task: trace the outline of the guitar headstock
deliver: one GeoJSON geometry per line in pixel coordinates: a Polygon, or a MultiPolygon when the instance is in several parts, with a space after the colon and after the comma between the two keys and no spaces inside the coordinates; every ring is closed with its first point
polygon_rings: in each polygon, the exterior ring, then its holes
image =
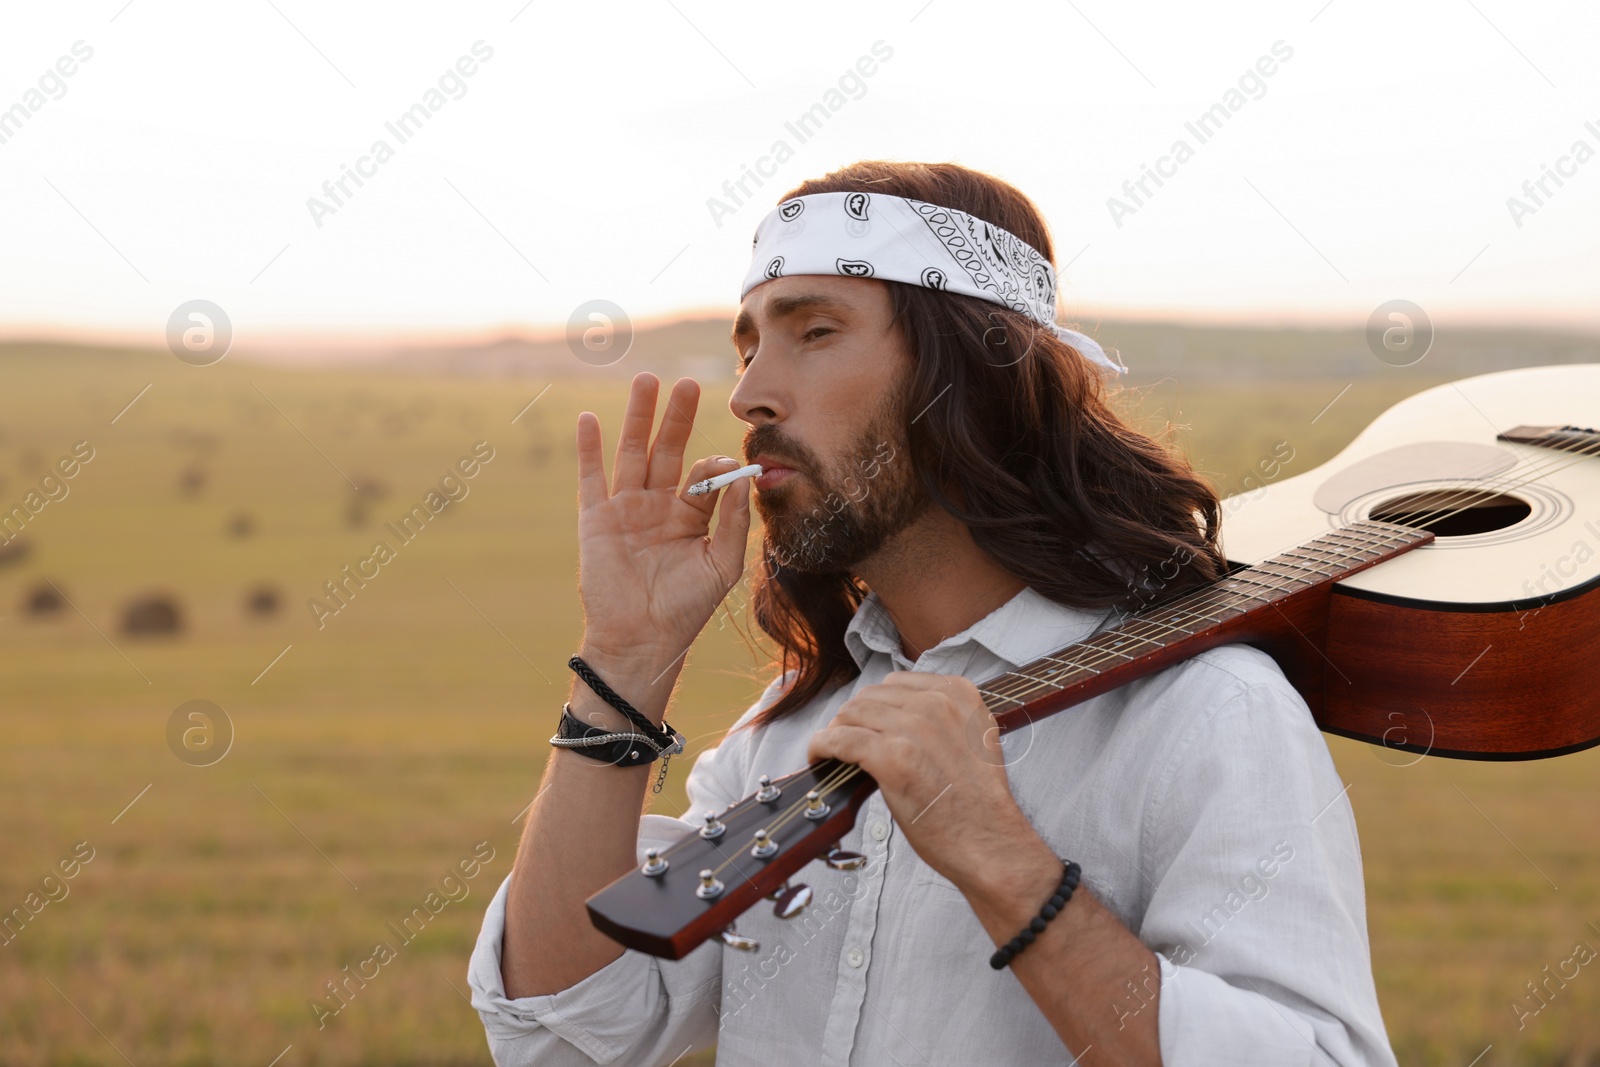
{"type": "Polygon", "coordinates": [[[857,811],[877,785],[871,777],[854,765],[829,758],[773,781],[763,778],[763,789],[719,813],[703,813],[704,824],[586,900],[593,925],[626,947],[669,959],[680,959],[709,938],[722,934],[725,942],[739,948],[755,949],[756,943],[731,932],[735,918],[765,897],[773,897],[778,915],[791,918],[810,902],[810,888],[786,885],[789,876],[818,855],[837,869],[854,869],[866,862],[861,855],[837,850],[837,841],[855,825],[857,811]]]}

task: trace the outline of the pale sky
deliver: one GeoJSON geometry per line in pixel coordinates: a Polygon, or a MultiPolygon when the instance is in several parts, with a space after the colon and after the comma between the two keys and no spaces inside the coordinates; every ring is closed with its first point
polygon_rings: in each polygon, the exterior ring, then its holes
{"type": "Polygon", "coordinates": [[[1313,0],[1275,3],[933,2],[765,4],[680,0],[581,5],[519,0],[481,4],[312,4],[302,0],[101,0],[76,5],[10,5],[0,40],[0,190],[5,209],[0,335],[123,331],[159,345],[169,313],[185,300],[210,299],[230,314],[238,344],[279,333],[470,334],[560,326],[580,303],[604,297],[642,321],[692,309],[734,309],[755,225],[789,186],[861,157],[957,162],[1009,179],[1041,205],[1056,240],[1064,306],[1078,320],[1146,314],[1360,323],[1383,301],[1414,300],[1440,325],[1471,319],[1600,330],[1600,64],[1600,5],[1540,0],[1313,0]],[[723,191],[782,141],[791,154],[738,206],[723,191]],[[404,142],[385,126],[430,95],[436,109],[404,142]],[[786,124],[819,103],[837,108],[803,144],[786,124]],[[1185,124],[1230,101],[1227,120],[1203,144],[1185,124]],[[1169,174],[1136,203],[1122,187],[1159,163],[1169,174]],[[349,167],[368,171],[335,205],[322,188],[349,167]],[[1181,139],[1192,154],[1162,163],[1181,139]],[[389,155],[362,162],[382,139],[389,155]]]}

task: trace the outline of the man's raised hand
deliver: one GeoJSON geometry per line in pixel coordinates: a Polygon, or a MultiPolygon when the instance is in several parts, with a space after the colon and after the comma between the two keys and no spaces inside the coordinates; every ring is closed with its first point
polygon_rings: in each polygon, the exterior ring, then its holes
{"type": "MultiPolygon", "coordinates": [[[[616,451],[609,491],[601,456],[602,438],[599,417],[588,411],[579,414],[577,425],[579,489],[579,592],[585,618],[584,656],[601,658],[618,670],[647,678],[666,672],[682,656],[743,572],[749,526],[750,478],[700,496],[687,496],[686,485],[738,467],[737,459],[715,456],[698,459],[684,479],[683,462],[699,399],[699,385],[690,377],[676,381],[654,442],[650,442],[659,384],[654,374],[640,373],[634,377],[616,451]],[[726,500],[713,535],[710,520],[724,494],[726,500]]],[[[620,682],[610,683],[628,697],[620,682]]]]}

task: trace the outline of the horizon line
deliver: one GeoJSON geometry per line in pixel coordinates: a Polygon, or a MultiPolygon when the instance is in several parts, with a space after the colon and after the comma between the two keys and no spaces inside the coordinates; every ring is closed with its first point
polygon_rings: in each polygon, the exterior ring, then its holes
{"type": "MultiPolygon", "coordinates": [[[[235,329],[233,347],[240,351],[300,347],[389,354],[398,348],[475,346],[498,340],[515,340],[532,343],[553,343],[565,340],[566,326],[546,323],[508,322],[472,327],[425,326],[414,328],[346,326],[333,327],[291,326],[254,331],[246,342],[235,329]]],[[[1059,321],[1075,324],[1091,335],[1103,324],[1213,329],[1290,330],[1361,330],[1365,324],[1352,316],[1326,311],[1279,311],[1252,313],[1231,309],[1131,307],[1107,307],[1093,314],[1058,316],[1059,321]]],[[[59,323],[0,322],[0,344],[46,343],[159,350],[166,344],[163,332],[151,329],[99,328],[59,323]]],[[[1541,313],[1538,325],[1530,328],[1528,313],[1478,311],[1452,317],[1454,326],[1477,330],[1561,333],[1600,338],[1600,322],[1592,314],[1561,317],[1541,313]]],[[[720,319],[732,323],[737,307],[701,306],[630,320],[635,334],[686,323],[720,319]]]]}

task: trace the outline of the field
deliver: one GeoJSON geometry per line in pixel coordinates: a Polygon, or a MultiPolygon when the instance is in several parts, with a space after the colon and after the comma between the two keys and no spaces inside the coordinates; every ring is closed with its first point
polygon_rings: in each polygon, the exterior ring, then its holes
{"type": "MultiPolygon", "coordinates": [[[[623,394],[618,376],[476,378],[379,369],[290,369],[231,360],[197,369],[166,354],[0,345],[0,506],[9,509],[82,440],[94,455],[26,527],[27,554],[0,564],[0,910],[10,912],[85,841],[66,889],[0,946],[0,1064],[488,1064],[483,1031],[466,998],[465,965],[487,898],[507,872],[569,679],[563,664],[577,640],[572,425],[579,409],[599,411],[610,448],[623,394]],[[481,441],[493,456],[412,542],[386,532],[481,441]],[[170,738],[175,710],[195,700],[216,704],[214,750],[227,752],[208,767],[182,762],[170,738]],[[365,556],[381,536],[397,551],[342,607],[316,618],[307,603],[365,556]],[[124,634],[123,609],[142,596],[166,597],[181,613],[176,634],[124,634]],[[396,955],[343,1007],[325,989],[381,943],[396,955]],[[56,612],[34,613],[30,597],[53,586],[64,600],[56,612]],[[489,856],[473,878],[444,882],[460,862],[489,856]],[[402,920],[464,886],[400,937],[402,920]]],[[[1584,967],[1542,1005],[1527,993],[1584,945],[1600,950],[1600,750],[1537,763],[1500,765],[1420,759],[1330,737],[1363,836],[1374,961],[1382,1007],[1402,1064],[1600,1064],[1600,967],[1584,967]]],[[[1374,365],[1360,376],[1302,372],[1253,380],[1149,375],[1121,401],[1137,425],[1184,424],[1177,437],[1225,494],[1280,440],[1294,446],[1293,474],[1322,463],[1395,399],[1458,374],[1374,365]]],[[[765,684],[765,656],[745,643],[743,619],[718,616],[690,655],[672,719],[702,750],[765,684]]],[[[693,453],[737,453],[742,427],[726,409],[727,382],[708,382],[693,453]]],[[[658,809],[680,811],[684,763],[670,775],[658,809]]],[[[621,370],[658,369],[632,357],[621,370]]]]}

